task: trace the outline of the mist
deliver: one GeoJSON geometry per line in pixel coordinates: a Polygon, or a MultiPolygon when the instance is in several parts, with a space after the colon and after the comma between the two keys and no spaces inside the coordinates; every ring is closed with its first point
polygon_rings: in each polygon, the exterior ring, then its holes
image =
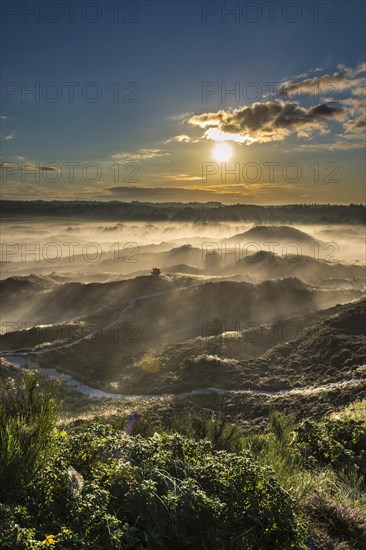
{"type": "MultiPolygon", "coordinates": [[[[245,361],[295,337],[319,312],[362,300],[365,292],[365,268],[362,264],[363,228],[360,224],[269,224],[246,222],[198,220],[194,222],[88,220],[77,218],[17,217],[2,219],[1,295],[2,301],[1,349],[4,354],[30,354],[41,367],[71,373],[79,380],[104,389],[116,387],[123,391],[161,391],[170,385],[162,375],[168,364],[173,370],[172,359],[182,346],[192,361],[206,361],[205,357],[217,357],[217,361],[226,361],[225,368],[233,368],[232,362],[245,361]],[[277,323],[285,323],[281,332],[273,336],[277,323]],[[223,334],[224,347],[214,341],[223,334]],[[242,341],[252,333],[252,341],[242,341]]],[[[177,364],[170,384],[177,385],[177,364]]]]}

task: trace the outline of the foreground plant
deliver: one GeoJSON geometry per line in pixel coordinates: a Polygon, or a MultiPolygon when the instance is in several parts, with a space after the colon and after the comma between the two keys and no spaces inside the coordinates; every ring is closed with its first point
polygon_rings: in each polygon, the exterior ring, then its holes
{"type": "Polygon", "coordinates": [[[55,399],[53,386],[40,386],[38,374],[28,372],[24,375],[22,383],[18,388],[5,386],[0,389],[0,502],[11,502],[22,494],[42,470],[54,454],[54,428],[58,415],[58,407],[55,399]]]}
{"type": "Polygon", "coordinates": [[[303,548],[303,529],[295,511],[293,500],[280,486],[270,469],[259,467],[247,453],[233,453],[215,450],[208,440],[197,441],[181,435],[156,434],[147,438],[141,436],[129,437],[123,432],[104,425],[93,424],[86,429],[73,432],[62,438],[63,446],[56,460],[50,463],[28,492],[26,509],[0,506],[0,522],[3,528],[3,549],[42,548],[51,541],[55,549],[122,549],[126,548],[167,549],[260,550],[274,548],[282,550],[303,548]],[[82,481],[78,484],[70,479],[70,471],[76,472],[82,481]]]}

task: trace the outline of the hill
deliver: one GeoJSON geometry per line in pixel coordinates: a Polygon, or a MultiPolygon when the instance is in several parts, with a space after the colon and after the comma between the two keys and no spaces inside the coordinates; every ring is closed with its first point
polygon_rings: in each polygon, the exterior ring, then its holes
{"type": "Polygon", "coordinates": [[[280,241],[281,242],[285,241],[287,243],[291,242],[301,244],[305,244],[309,245],[313,244],[317,241],[308,234],[293,227],[278,225],[264,225],[262,226],[258,225],[246,231],[232,236],[228,240],[245,240],[249,243],[255,241],[260,243],[269,241],[274,242],[280,241]]]}

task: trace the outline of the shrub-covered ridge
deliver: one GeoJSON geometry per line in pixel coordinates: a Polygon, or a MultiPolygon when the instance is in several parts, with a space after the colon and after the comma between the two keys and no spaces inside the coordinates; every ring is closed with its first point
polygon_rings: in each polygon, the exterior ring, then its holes
{"type": "Polygon", "coordinates": [[[124,418],[69,424],[66,428],[56,424],[57,406],[52,388],[30,373],[19,389],[2,388],[0,395],[0,550],[52,548],[65,550],[78,549],[131,549],[264,550],[268,549],[351,550],[366,550],[366,497],[365,488],[366,424],[364,403],[356,404],[340,415],[295,425],[294,418],[272,411],[266,433],[245,433],[223,415],[205,410],[185,412],[178,417],[165,415],[155,419],[134,415],[133,430],[124,418]]]}
{"type": "Polygon", "coordinates": [[[281,549],[302,548],[302,532],[291,497],[281,488],[270,470],[259,466],[245,453],[236,454],[214,450],[208,440],[196,441],[178,434],[172,435],[164,434],[146,438],[138,436],[132,438],[105,426],[94,424],[87,429],[59,439],[59,453],[56,459],[28,489],[25,509],[10,505],[1,507],[4,548],[41,548],[51,543],[47,536],[52,535],[52,547],[57,548],[166,548],[249,549],[276,548],[281,549]]]}

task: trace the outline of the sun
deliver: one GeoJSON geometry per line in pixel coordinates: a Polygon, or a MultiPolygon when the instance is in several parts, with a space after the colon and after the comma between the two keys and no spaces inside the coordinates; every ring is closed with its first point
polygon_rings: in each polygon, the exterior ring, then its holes
{"type": "Polygon", "coordinates": [[[233,153],[232,148],[229,144],[224,142],[220,142],[214,147],[213,152],[213,156],[217,162],[227,162],[231,158],[233,153]]]}

